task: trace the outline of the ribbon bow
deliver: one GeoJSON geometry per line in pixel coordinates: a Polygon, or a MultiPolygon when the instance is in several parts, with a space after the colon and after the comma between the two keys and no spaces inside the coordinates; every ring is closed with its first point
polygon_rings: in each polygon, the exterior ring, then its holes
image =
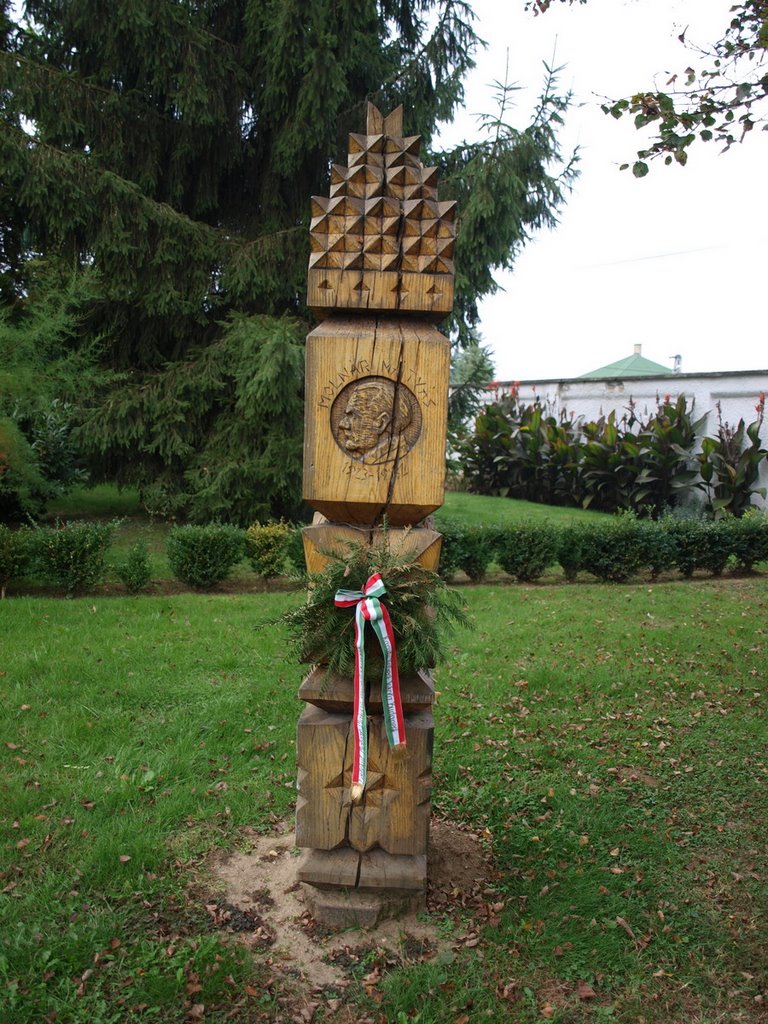
{"type": "Polygon", "coordinates": [[[335,606],[341,608],[355,607],[355,653],[353,719],[353,765],[351,783],[351,797],[353,804],[362,800],[367,774],[367,720],[365,702],[365,665],[364,632],[365,622],[369,621],[379,641],[384,659],[384,669],[382,677],[382,700],[386,733],[391,748],[403,748],[406,742],[400,692],[395,640],[389,612],[379,599],[386,591],[381,575],[375,572],[367,581],[362,591],[340,590],[335,594],[335,606]]]}

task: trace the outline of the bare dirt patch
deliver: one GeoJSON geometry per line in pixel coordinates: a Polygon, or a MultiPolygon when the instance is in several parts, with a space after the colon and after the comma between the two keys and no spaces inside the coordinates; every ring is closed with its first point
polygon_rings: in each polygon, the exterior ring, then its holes
{"type": "Polygon", "coordinates": [[[217,852],[209,858],[208,868],[218,885],[205,907],[216,923],[266,955],[272,970],[295,983],[308,996],[321,996],[332,1003],[341,998],[352,977],[359,978],[366,987],[374,985],[385,971],[403,963],[423,960],[476,945],[480,928],[491,922],[503,906],[493,888],[497,874],[480,835],[438,818],[432,822],[428,863],[428,915],[412,915],[384,923],[370,933],[355,928],[330,934],[317,926],[305,907],[302,889],[295,879],[298,854],[293,833],[284,826],[267,835],[249,834],[250,847],[247,851],[217,852]],[[446,916],[454,916],[458,926],[445,938],[446,929],[438,927],[446,916]]]}

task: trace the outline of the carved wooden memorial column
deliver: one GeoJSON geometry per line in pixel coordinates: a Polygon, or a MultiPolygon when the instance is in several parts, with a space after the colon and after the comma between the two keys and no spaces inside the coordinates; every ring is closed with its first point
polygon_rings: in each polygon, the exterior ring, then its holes
{"type": "MultiPolygon", "coordinates": [[[[406,546],[414,561],[437,569],[441,535],[419,523],[443,503],[450,342],[432,325],[450,313],[453,301],[454,203],[437,201],[436,170],[420,164],[418,137],[402,137],[402,107],[385,118],[369,104],[367,135],[350,134],[347,166],[333,165],[330,197],[313,197],[307,303],[322,322],[307,338],[304,498],[317,512],[314,523],[303,532],[308,570],[322,570],[331,552],[343,558],[351,543],[395,543],[406,546]]],[[[386,740],[380,697],[373,686],[368,703],[368,772],[363,798],[353,804],[351,788],[353,682],[315,667],[303,682],[298,695],[307,703],[298,725],[298,794],[295,841],[305,850],[297,870],[314,916],[325,925],[374,924],[381,918],[424,907],[433,737],[433,686],[428,670],[400,675],[407,744],[404,757],[395,757],[386,740]]]]}

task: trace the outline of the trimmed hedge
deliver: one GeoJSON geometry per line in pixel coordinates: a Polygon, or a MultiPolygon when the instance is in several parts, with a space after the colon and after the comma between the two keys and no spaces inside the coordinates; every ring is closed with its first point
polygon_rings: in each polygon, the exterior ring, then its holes
{"type": "MultiPolygon", "coordinates": [[[[604,517],[602,521],[557,526],[538,520],[492,526],[469,526],[456,522],[441,523],[442,545],[438,574],[449,582],[461,571],[473,582],[480,582],[493,564],[520,582],[533,582],[558,563],[569,582],[586,573],[606,582],[623,582],[644,573],[655,579],[662,573],[677,573],[689,579],[696,570],[718,576],[728,567],[737,572],[751,572],[759,563],[768,563],[768,513],[754,510],[739,518],[728,517],[712,520],[667,516],[656,521],[638,518],[632,513],[604,517]]],[[[254,571],[266,579],[303,566],[301,527],[280,523],[256,524],[247,532],[224,524],[173,527],[168,535],[167,556],[174,576],[191,586],[205,591],[227,577],[234,566],[248,554],[254,571]]],[[[0,593],[11,582],[31,575],[39,582],[64,588],[70,594],[81,592],[103,580],[106,554],[116,523],[70,522],[52,528],[16,529],[0,526],[0,593]]],[[[137,543],[114,569],[131,594],[147,587],[151,573],[145,544],[137,543]]]]}
{"type": "Polygon", "coordinates": [[[247,529],[245,536],[246,554],[255,573],[265,579],[269,579],[285,574],[289,543],[295,532],[294,528],[283,521],[271,521],[264,524],[256,522],[247,529]]]}
{"type": "Polygon", "coordinates": [[[750,572],[759,562],[768,562],[768,513],[753,511],[739,519],[728,517],[716,521],[668,516],[656,521],[638,518],[632,513],[623,513],[600,522],[555,527],[537,520],[505,525],[501,527],[467,527],[454,522],[441,524],[443,539],[439,570],[442,577],[450,581],[461,570],[474,582],[482,580],[492,562],[518,581],[529,582],[539,578],[554,565],[559,564],[567,580],[574,581],[580,573],[588,573],[605,582],[620,582],[632,579],[642,572],[656,579],[661,573],[678,572],[686,578],[699,570],[718,576],[729,564],[739,571],[750,572]]]}
{"type": "Polygon", "coordinates": [[[36,529],[32,543],[34,568],[45,581],[65,589],[68,595],[80,593],[102,580],[105,573],[105,556],[118,522],[102,523],[86,521],[72,521],[59,524],[55,527],[36,529]]]}
{"type": "Polygon", "coordinates": [[[498,532],[486,526],[466,526],[455,524],[441,526],[440,532],[443,536],[440,561],[439,573],[443,579],[451,580],[459,570],[463,572],[474,582],[482,581],[496,554],[498,532]]]}
{"type": "Polygon", "coordinates": [[[531,582],[542,576],[545,571],[557,562],[559,549],[558,534],[556,528],[549,524],[536,521],[509,524],[499,531],[495,539],[495,561],[507,573],[521,582],[531,582]]]}
{"type": "Polygon", "coordinates": [[[212,524],[205,526],[174,526],[169,533],[166,550],[171,570],[178,579],[197,589],[206,590],[225,579],[235,565],[245,557],[245,532],[235,527],[221,524],[212,524]]]}
{"type": "Polygon", "coordinates": [[[730,533],[731,551],[740,569],[746,572],[751,572],[755,563],[768,561],[768,519],[764,513],[751,510],[746,513],[740,518],[730,523],[730,533]]]}
{"type": "Polygon", "coordinates": [[[581,541],[582,550],[581,555],[583,568],[604,582],[623,582],[633,577],[641,567],[644,547],[642,541],[642,532],[636,519],[630,515],[619,515],[604,524],[590,524],[582,528],[581,541]]]}
{"type": "Polygon", "coordinates": [[[0,598],[4,598],[7,584],[25,575],[31,562],[31,546],[30,541],[31,531],[25,528],[13,529],[0,523],[0,598]]]}

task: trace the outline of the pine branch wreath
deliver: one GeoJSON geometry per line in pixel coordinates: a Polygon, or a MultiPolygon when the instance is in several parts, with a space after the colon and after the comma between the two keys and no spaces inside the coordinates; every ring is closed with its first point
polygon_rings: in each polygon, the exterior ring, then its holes
{"type": "MultiPolygon", "coordinates": [[[[458,625],[469,626],[458,595],[433,571],[390,550],[385,538],[378,546],[352,545],[343,559],[333,552],[323,552],[333,559],[324,571],[302,576],[308,587],[308,601],[282,617],[301,661],[325,666],[328,672],[351,675],[354,667],[354,614],[352,610],[335,608],[334,598],[338,589],[361,590],[374,572],[380,572],[387,592],[382,599],[389,611],[395,635],[400,673],[407,673],[434,666],[442,660],[446,633],[458,625]]],[[[366,638],[366,679],[374,681],[381,676],[383,665],[377,640],[370,633],[366,638]]]]}

